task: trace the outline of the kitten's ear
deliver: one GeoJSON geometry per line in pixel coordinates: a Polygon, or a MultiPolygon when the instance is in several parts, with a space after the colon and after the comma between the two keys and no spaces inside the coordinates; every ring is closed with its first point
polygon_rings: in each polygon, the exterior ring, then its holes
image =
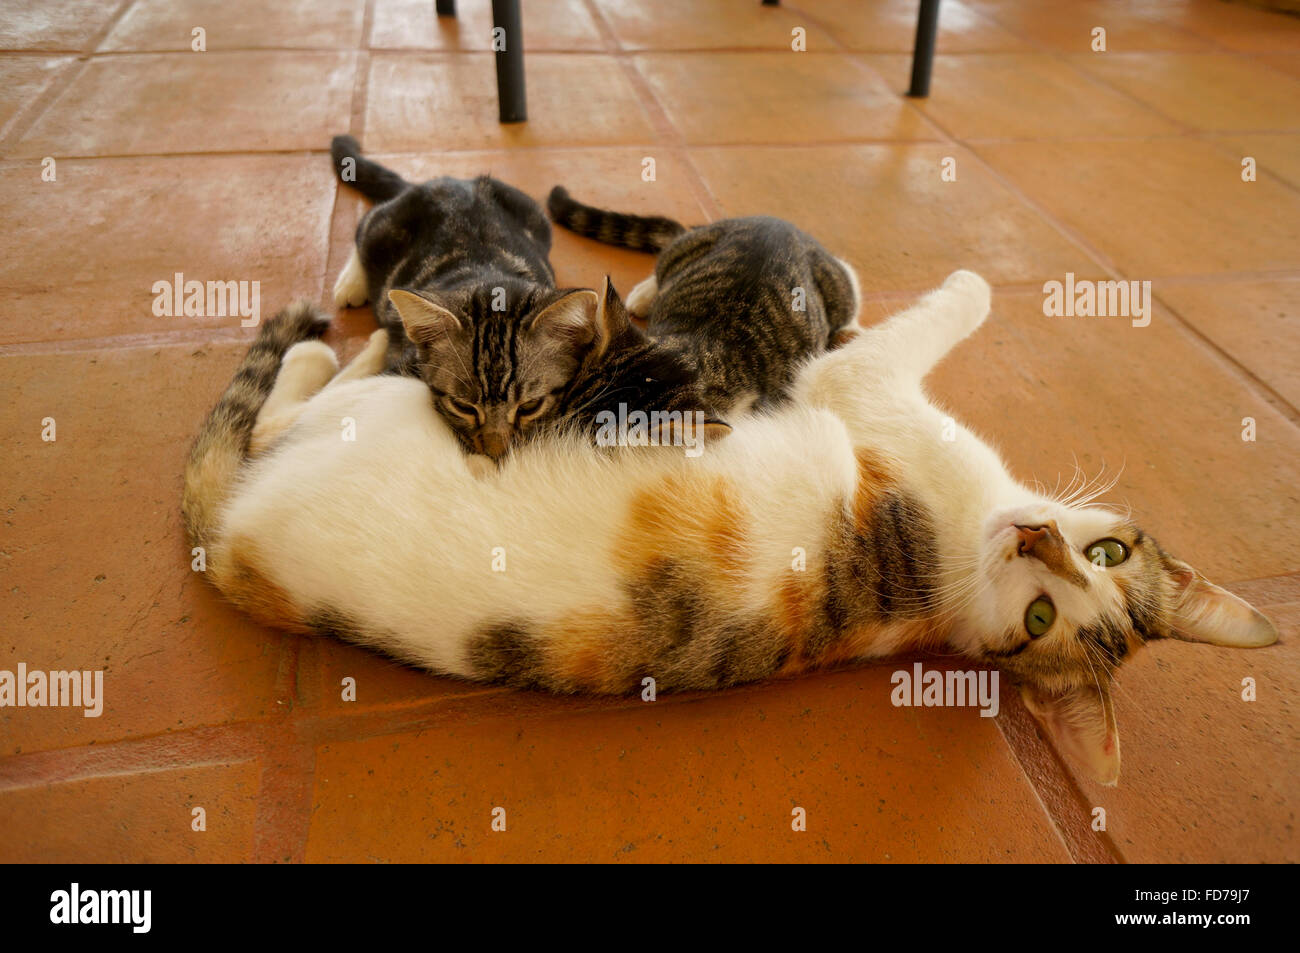
{"type": "Polygon", "coordinates": [[[606,274],[601,297],[601,302],[597,317],[597,334],[595,350],[597,356],[603,355],[612,342],[632,327],[630,319],[624,303],[612,284],[610,277],[606,274]]]}
{"type": "Polygon", "coordinates": [[[580,289],[567,293],[533,317],[527,328],[529,333],[539,335],[552,342],[576,351],[588,347],[598,335],[597,318],[600,302],[596,292],[589,289],[580,289]]]}
{"type": "Polygon", "coordinates": [[[451,311],[421,295],[405,290],[395,289],[389,291],[388,298],[398,312],[408,337],[419,346],[426,348],[461,332],[462,324],[451,311]]]}
{"type": "Polygon", "coordinates": [[[1113,786],[1117,784],[1120,771],[1120,744],[1109,690],[1091,686],[1057,694],[1027,684],[1021,686],[1021,694],[1026,706],[1043,727],[1055,745],[1072,759],[1087,769],[1095,780],[1104,785],[1113,786]]]}
{"type": "Polygon", "coordinates": [[[1278,640],[1277,630],[1270,620],[1243,599],[1208,581],[1189,565],[1171,557],[1165,557],[1166,569],[1175,585],[1175,600],[1171,622],[1172,635],[1177,639],[1231,647],[1259,647],[1272,644],[1278,640]]]}

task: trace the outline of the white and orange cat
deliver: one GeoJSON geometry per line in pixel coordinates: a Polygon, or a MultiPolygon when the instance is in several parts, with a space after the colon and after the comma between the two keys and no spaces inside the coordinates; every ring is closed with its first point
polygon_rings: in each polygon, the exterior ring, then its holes
{"type": "Polygon", "coordinates": [[[922,379],[989,311],[989,287],[978,275],[959,271],[913,307],[804,366],[787,406],[734,422],[734,432],[693,457],[674,447],[597,447],[581,437],[547,439],[511,457],[498,473],[477,480],[419,380],[377,376],[386,342],[381,335],[341,374],[332,351],[312,337],[322,320],[309,307],[295,306],[268,324],[200,435],[186,472],[185,516],[195,545],[206,547],[208,576],[230,599],[267,624],[298,631],[329,631],[439,673],[565,692],[631,693],[652,676],[661,690],[714,688],[918,648],[952,651],[1008,671],[1047,733],[1103,783],[1117,781],[1121,753],[1109,691],[1113,671],[1148,639],[1168,637],[1246,648],[1274,643],[1277,631],[1263,615],[1168,554],[1130,521],[1100,506],[1068,506],[1014,481],[995,452],[968,430],[943,440],[946,418],[923,394],[922,379]]]}

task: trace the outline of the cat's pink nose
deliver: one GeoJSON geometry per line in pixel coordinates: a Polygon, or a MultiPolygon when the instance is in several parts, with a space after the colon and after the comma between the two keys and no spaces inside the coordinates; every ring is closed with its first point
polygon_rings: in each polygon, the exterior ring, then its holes
{"type": "Polygon", "coordinates": [[[1027,556],[1032,555],[1036,546],[1051,535],[1050,529],[1046,526],[1028,526],[1016,524],[1020,539],[1018,549],[1019,556],[1027,556]]]}

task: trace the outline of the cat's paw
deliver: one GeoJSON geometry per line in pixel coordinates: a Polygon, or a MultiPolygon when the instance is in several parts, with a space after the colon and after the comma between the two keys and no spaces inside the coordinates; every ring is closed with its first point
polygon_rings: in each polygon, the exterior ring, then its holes
{"type": "Polygon", "coordinates": [[[354,245],[348,261],[335,283],[333,293],[335,305],[340,309],[364,305],[368,299],[368,289],[366,275],[354,245]]]}
{"type": "Polygon", "coordinates": [[[338,370],[338,360],[332,348],[319,339],[296,343],[286,351],[282,362],[283,368],[282,373],[288,372],[297,376],[310,377],[322,375],[332,376],[338,370]]]}
{"type": "Polygon", "coordinates": [[[648,315],[658,291],[656,275],[652,275],[635,286],[629,294],[625,303],[628,312],[635,317],[643,319],[648,315]]]}
{"type": "Polygon", "coordinates": [[[947,277],[942,286],[944,291],[958,295],[966,306],[965,315],[967,322],[967,334],[980,325],[989,313],[991,304],[991,290],[987,281],[974,272],[966,270],[958,270],[947,277]]]}

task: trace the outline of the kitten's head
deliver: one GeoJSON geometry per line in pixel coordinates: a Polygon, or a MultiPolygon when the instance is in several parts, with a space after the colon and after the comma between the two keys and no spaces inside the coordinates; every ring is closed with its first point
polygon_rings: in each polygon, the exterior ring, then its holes
{"type": "Polygon", "coordinates": [[[984,525],[978,589],[965,610],[987,659],[1005,669],[1019,683],[1026,705],[1065,752],[1088,767],[1099,782],[1114,784],[1118,777],[1121,756],[1109,686],[1115,670],[1151,638],[1173,638],[1233,647],[1254,647],[1272,644],[1278,636],[1271,622],[1248,603],[1204,579],[1195,569],[1164,552],[1156,542],[1120,514],[1094,506],[1070,507],[1051,500],[993,514],[984,525]]]}
{"type": "Polygon", "coordinates": [[[583,362],[603,341],[598,294],[590,290],[558,290],[521,284],[497,288],[486,287],[448,294],[394,290],[388,295],[418,353],[418,370],[433,394],[435,406],[470,451],[499,461],[517,441],[552,419],[562,395],[583,362]]]}

